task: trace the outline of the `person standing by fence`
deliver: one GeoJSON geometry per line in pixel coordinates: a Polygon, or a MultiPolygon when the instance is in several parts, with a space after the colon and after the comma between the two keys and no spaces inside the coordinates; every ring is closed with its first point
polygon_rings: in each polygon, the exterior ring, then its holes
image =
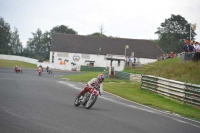
{"type": "Polygon", "coordinates": [[[195,42],[195,48],[194,61],[199,61],[200,59],[200,46],[199,42],[195,42]]]}
{"type": "Polygon", "coordinates": [[[130,61],[130,60],[129,56],[127,56],[126,59],[126,64],[128,68],[130,61]]]}
{"type": "Polygon", "coordinates": [[[191,45],[189,40],[186,40],[185,45],[183,47],[183,53],[184,51],[183,55],[184,53],[183,57],[185,61],[188,60],[192,59],[192,53],[191,52],[193,51],[194,47],[191,45]]]}

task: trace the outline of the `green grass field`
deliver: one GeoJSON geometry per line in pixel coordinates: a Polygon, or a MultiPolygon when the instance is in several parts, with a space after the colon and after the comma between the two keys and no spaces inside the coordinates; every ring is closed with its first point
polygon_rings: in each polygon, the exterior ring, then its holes
{"type": "Polygon", "coordinates": [[[144,70],[144,74],[147,74],[156,76],[165,78],[179,81],[189,83],[196,84],[200,84],[200,62],[187,61],[183,62],[180,61],[180,58],[175,58],[173,59],[169,59],[152,63],[148,65],[146,65],[146,67],[144,70]]]}
{"type": "Polygon", "coordinates": [[[21,68],[35,68],[38,66],[35,64],[33,64],[25,62],[12,60],[4,60],[0,59],[0,67],[10,67],[15,68],[13,67],[17,66],[21,68]]]}

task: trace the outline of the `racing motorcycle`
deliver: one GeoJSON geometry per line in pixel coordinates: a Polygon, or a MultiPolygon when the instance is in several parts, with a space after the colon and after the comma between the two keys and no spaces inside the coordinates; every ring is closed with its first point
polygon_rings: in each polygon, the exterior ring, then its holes
{"type": "Polygon", "coordinates": [[[39,76],[41,76],[41,72],[42,74],[41,70],[38,70],[39,76]]]}
{"type": "Polygon", "coordinates": [[[22,74],[22,69],[17,67],[17,68],[14,69],[16,73],[20,73],[21,72],[22,74]]]}
{"type": "Polygon", "coordinates": [[[52,74],[52,71],[49,67],[48,72],[48,74],[52,74]]]}
{"type": "Polygon", "coordinates": [[[49,69],[49,68],[48,66],[46,69],[47,73],[49,69]]]}
{"type": "Polygon", "coordinates": [[[99,88],[94,87],[94,88],[89,89],[86,93],[85,91],[85,94],[84,94],[82,99],[80,100],[77,94],[76,98],[74,102],[74,105],[77,106],[81,105],[85,107],[86,109],[90,109],[94,104],[96,101],[99,94],[100,93],[99,88]]]}

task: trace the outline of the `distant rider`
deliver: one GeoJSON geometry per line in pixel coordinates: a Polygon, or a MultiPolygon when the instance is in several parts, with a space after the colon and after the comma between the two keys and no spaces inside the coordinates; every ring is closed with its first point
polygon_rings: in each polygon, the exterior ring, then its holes
{"type": "Polygon", "coordinates": [[[47,65],[46,71],[47,69],[47,73],[49,71],[49,67],[47,65]]]}
{"type": "Polygon", "coordinates": [[[16,71],[21,72],[22,72],[22,69],[20,68],[21,67],[15,66],[15,71],[18,72],[16,71]]]}
{"type": "Polygon", "coordinates": [[[40,66],[42,70],[41,70],[43,73],[43,68],[41,64],[40,64],[39,68],[40,66]]]}
{"type": "Polygon", "coordinates": [[[37,70],[38,72],[41,71],[42,73],[42,66],[40,65],[37,70]]]}

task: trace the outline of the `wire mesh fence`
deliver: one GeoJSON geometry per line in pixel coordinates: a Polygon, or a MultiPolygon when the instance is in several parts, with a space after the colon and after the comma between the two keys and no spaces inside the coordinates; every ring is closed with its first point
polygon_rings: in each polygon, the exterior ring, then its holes
{"type": "Polygon", "coordinates": [[[194,60],[194,58],[195,52],[184,52],[186,53],[181,53],[180,55],[181,61],[189,61],[194,60]]]}

